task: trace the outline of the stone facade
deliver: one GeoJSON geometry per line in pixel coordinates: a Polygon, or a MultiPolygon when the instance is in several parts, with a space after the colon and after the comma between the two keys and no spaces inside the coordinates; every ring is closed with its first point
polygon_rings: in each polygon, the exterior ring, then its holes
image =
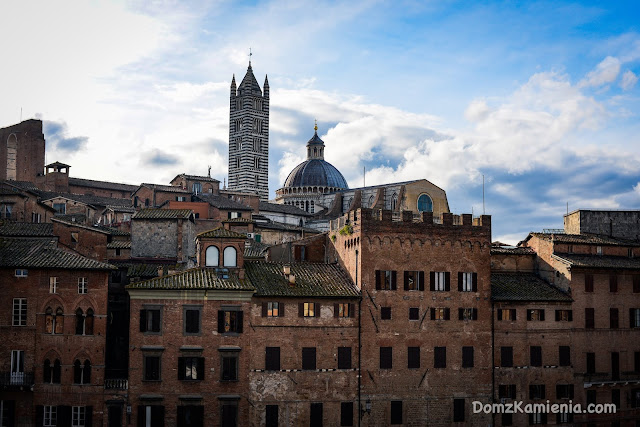
{"type": "Polygon", "coordinates": [[[44,173],[45,155],[45,141],[42,129],[42,120],[30,119],[15,125],[0,129],[0,180],[29,181],[34,182],[42,177],[44,173]]]}

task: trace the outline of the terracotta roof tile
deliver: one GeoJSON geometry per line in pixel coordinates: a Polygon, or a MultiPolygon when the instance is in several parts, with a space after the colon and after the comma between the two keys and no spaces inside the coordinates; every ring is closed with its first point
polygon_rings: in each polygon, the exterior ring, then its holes
{"type": "Polygon", "coordinates": [[[53,236],[53,223],[36,223],[14,222],[8,222],[1,226],[0,227],[0,236],[13,237],[44,237],[53,236]]]}
{"type": "Polygon", "coordinates": [[[553,257],[564,262],[572,267],[593,268],[629,269],[636,269],[640,270],[640,258],[632,258],[620,256],[610,256],[567,254],[554,254],[553,257]]]}
{"type": "Polygon", "coordinates": [[[158,209],[150,208],[148,209],[143,209],[139,211],[133,215],[132,219],[189,219],[193,214],[190,209],[158,209]]]}
{"type": "Polygon", "coordinates": [[[203,238],[228,238],[245,239],[248,237],[244,234],[239,233],[229,230],[222,227],[217,227],[217,228],[199,233],[196,237],[203,238]]]}
{"type": "Polygon", "coordinates": [[[552,286],[545,281],[534,274],[530,273],[491,273],[491,283],[492,299],[495,301],[547,301],[572,302],[572,298],[560,290],[552,286]]]}
{"type": "Polygon", "coordinates": [[[223,290],[254,291],[254,287],[246,280],[241,280],[236,276],[232,274],[226,279],[220,278],[215,268],[193,268],[182,272],[131,284],[125,287],[128,289],[156,289],[179,290],[223,290]]]}
{"type": "Polygon", "coordinates": [[[113,265],[100,262],[75,254],[64,251],[56,247],[56,240],[43,238],[38,239],[34,238],[29,239],[21,238],[0,238],[0,267],[44,268],[86,269],[101,270],[110,270],[115,268],[113,265]]]}

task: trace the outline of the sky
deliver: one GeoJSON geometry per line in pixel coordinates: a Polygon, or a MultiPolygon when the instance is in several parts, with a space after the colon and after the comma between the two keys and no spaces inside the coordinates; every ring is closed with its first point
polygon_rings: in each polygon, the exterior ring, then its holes
{"type": "Polygon", "coordinates": [[[305,144],[313,135],[314,119],[318,120],[318,134],[326,142],[325,159],[340,169],[351,187],[363,186],[363,167],[369,185],[425,178],[446,191],[452,213],[492,214],[493,239],[515,244],[531,231],[562,227],[563,213],[577,209],[640,209],[640,3],[633,1],[600,2],[532,1],[263,1],[104,1],[92,0],[38,1],[0,2],[0,51],[4,62],[0,69],[0,128],[31,118],[43,119],[47,162],[60,161],[71,165],[70,176],[135,184],[143,182],[166,184],[179,173],[206,175],[209,165],[213,177],[224,181],[228,170],[229,89],[233,74],[239,82],[247,71],[250,47],[253,70],[260,85],[267,74],[271,90],[269,184],[271,198],[294,166],[305,159],[305,144]]]}

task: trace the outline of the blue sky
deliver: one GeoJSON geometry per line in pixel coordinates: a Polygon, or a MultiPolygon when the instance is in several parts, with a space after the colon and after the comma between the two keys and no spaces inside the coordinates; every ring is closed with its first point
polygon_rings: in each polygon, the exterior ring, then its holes
{"type": "Polygon", "coordinates": [[[240,80],[246,71],[250,46],[254,71],[260,84],[268,73],[271,88],[270,189],[272,196],[291,169],[304,158],[304,145],[312,135],[314,118],[318,119],[320,136],[327,142],[326,158],[342,171],[351,186],[362,186],[362,166],[367,168],[367,184],[425,178],[446,190],[454,213],[482,213],[482,176],[485,180],[486,212],[493,215],[493,239],[515,243],[530,231],[561,227],[566,208],[640,209],[640,89],[637,81],[640,74],[640,5],[636,2],[530,2],[406,1],[384,2],[261,1],[257,2],[221,1],[55,1],[28,1],[0,3],[0,15],[13,17],[0,27],[2,58],[11,58],[0,70],[0,127],[32,117],[44,119],[48,161],[69,162],[72,176],[132,183],[149,182],[166,183],[178,173],[205,174],[210,164],[214,176],[222,180],[227,174],[228,98],[231,75],[240,80]]]}

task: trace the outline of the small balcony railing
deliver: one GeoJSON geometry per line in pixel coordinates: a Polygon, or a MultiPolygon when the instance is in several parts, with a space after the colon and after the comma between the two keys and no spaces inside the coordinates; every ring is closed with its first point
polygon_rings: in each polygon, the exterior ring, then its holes
{"type": "Polygon", "coordinates": [[[22,387],[31,387],[34,383],[34,377],[33,372],[4,372],[0,374],[0,386],[4,389],[19,389],[22,387]]]}
{"type": "Polygon", "coordinates": [[[128,380],[126,379],[105,379],[104,382],[104,389],[107,390],[127,390],[128,388],[128,380]]]}

